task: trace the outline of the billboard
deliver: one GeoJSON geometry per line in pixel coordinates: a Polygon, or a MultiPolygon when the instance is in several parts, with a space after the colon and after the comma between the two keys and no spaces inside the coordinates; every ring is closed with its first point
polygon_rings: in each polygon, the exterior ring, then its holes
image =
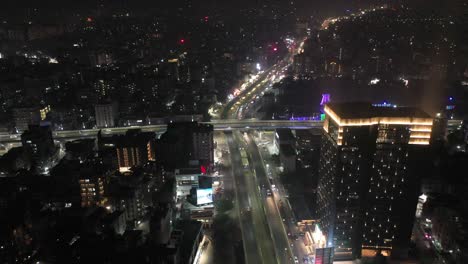
{"type": "Polygon", "coordinates": [[[316,248],[315,259],[315,264],[332,264],[333,262],[333,254],[334,248],[332,247],[328,247],[326,248],[316,248]]]}
{"type": "Polygon", "coordinates": [[[213,203],[213,196],[212,194],[213,192],[212,188],[208,188],[204,189],[197,189],[197,205],[213,203]]]}

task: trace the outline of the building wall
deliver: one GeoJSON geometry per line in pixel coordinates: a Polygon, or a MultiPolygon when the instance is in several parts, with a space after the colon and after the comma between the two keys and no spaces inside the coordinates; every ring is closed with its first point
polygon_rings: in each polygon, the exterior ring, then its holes
{"type": "Polygon", "coordinates": [[[195,160],[200,160],[204,163],[209,165],[213,165],[214,163],[214,152],[213,137],[213,133],[212,131],[208,132],[199,132],[195,131],[192,135],[193,149],[193,155],[192,159],[195,160]]]}
{"type": "Polygon", "coordinates": [[[102,177],[91,177],[89,178],[83,178],[79,180],[81,200],[81,207],[89,207],[103,205],[104,199],[104,183],[102,177]]]}
{"type": "Polygon", "coordinates": [[[96,126],[99,128],[115,127],[115,120],[116,119],[114,107],[112,104],[102,104],[98,105],[95,105],[95,112],[96,126]]]}
{"type": "Polygon", "coordinates": [[[382,249],[384,255],[391,255],[398,258],[403,258],[407,256],[411,232],[413,225],[420,184],[417,168],[422,165],[418,161],[427,160],[424,155],[427,145],[411,144],[411,127],[407,124],[378,124],[359,126],[340,126],[327,116],[325,134],[323,140],[319,172],[318,201],[318,211],[320,220],[328,235],[328,246],[335,246],[335,260],[350,260],[358,258],[364,253],[375,252],[382,249]]]}
{"type": "Polygon", "coordinates": [[[11,111],[13,111],[13,115],[14,125],[16,129],[20,132],[26,131],[28,129],[28,125],[39,125],[41,118],[40,112],[39,108],[15,108],[11,111]]]}

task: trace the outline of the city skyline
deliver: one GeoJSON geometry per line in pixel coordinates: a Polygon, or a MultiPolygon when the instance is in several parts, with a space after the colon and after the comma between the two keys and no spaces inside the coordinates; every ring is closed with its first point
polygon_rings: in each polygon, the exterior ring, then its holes
{"type": "Polygon", "coordinates": [[[466,40],[468,3],[464,1],[337,0],[327,1],[291,0],[220,1],[87,0],[83,1],[49,0],[41,1],[23,0],[4,3],[0,11],[0,263],[11,264],[109,263],[174,264],[365,264],[464,264],[468,262],[468,206],[466,173],[468,158],[468,44],[466,40]]]}

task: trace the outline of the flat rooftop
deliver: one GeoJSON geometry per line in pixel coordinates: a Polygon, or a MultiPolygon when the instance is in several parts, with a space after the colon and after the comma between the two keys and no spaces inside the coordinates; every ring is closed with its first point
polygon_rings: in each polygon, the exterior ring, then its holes
{"type": "Polygon", "coordinates": [[[418,108],[414,107],[404,107],[382,106],[374,106],[370,103],[366,102],[352,102],[350,103],[333,103],[327,104],[327,107],[331,109],[337,116],[343,119],[373,118],[377,117],[402,118],[408,117],[417,118],[431,118],[428,114],[418,108]]]}

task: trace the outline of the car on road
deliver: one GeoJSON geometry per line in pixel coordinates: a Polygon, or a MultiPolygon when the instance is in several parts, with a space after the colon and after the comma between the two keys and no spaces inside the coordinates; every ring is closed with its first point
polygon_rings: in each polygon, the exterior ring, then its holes
{"type": "Polygon", "coordinates": [[[241,209],[241,214],[246,214],[251,212],[251,207],[249,206],[247,207],[242,210],[241,209]]]}
{"type": "Polygon", "coordinates": [[[275,188],[276,187],[274,183],[273,184],[273,180],[272,177],[269,177],[269,181],[272,188],[275,188]]]}

